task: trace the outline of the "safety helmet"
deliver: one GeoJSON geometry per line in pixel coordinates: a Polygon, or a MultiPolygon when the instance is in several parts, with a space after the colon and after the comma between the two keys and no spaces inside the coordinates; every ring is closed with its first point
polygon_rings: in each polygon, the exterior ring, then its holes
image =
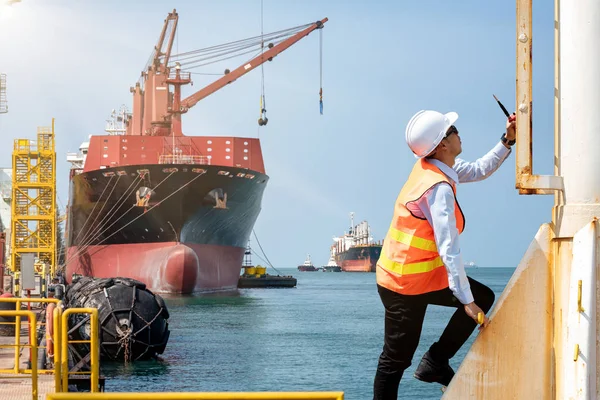
{"type": "Polygon", "coordinates": [[[445,136],[448,129],[458,119],[458,115],[455,111],[444,114],[439,112],[430,110],[421,110],[414,115],[408,123],[405,134],[407,144],[417,158],[421,158],[425,157],[435,150],[435,149],[445,136]]]}

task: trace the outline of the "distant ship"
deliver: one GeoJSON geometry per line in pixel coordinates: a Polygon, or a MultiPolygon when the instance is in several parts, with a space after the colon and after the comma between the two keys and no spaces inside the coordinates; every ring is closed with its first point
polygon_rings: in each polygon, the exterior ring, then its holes
{"type": "Polygon", "coordinates": [[[308,253],[307,258],[303,264],[298,266],[298,270],[304,272],[308,272],[317,271],[317,268],[313,265],[309,254],[308,253]]]}
{"type": "Polygon", "coordinates": [[[480,267],[475,263],[476,262],[470,261],[464,264],[466,268],[476,268],[480,267]]]}
{"type": "Polygon", "coordinates": [[[336,264],[340,266],[342,271],[349,272],[375,272],[377,262],[381,253],[382,243],[373,241],[369,224],[365,220],[355,226],[354,223],[354,212],[350,213],[351,224],[349,231],[340,237],[334,237],[334,243],[333,250],[336,264]]]}

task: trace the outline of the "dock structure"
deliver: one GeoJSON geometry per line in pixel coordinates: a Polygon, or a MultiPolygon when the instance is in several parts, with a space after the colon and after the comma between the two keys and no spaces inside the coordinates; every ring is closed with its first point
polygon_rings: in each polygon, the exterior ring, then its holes
{"type": "MultiPolygon", "coordinates": [[[[548,210],[553,220],[541,226],[492,312],[490,325],[480,333],[444,395],[443,399],[599,399],[598,336],[598,298],[597,283],[600,204],[600,95],[600,3],[596,0],[567,1],[555,0],[555,44],[554,175],[545,176],[533,174],[532,151],[532,0],[517,0],[516,43],[517,65],[516,111],[517,115],[516,186],[520,194],[554,194],[554,209],[548,210]]],[[[549,132],[536,132],[536,137],[551,141],[549,132]]]]}
{"type": "MultiPolygon", "coordinates": [[[[31,374],[10,374],[2,373],[0,376],[0,399],[5,400],[33,400],[32,387],[32,378],[31,374]]],[[[55,393],[55,379],[54,375],[45,375],[39,374],[37,378],[37,398],[41,399],[45,399],[47,394],[55,393]]],[[[13,348],[4,347],[0,349],[0,370],[12,370],[15,366],[15,354],[13,348]]],[[[25,370],[29,368],[29,349],[21,346],[19,356],[19,370],[25,370]]],[[[21,324],[21,329],[20,342],[23,346],[28,344],[28,321],[24,320],[21,324]]],[[[15,345],[15,338],[12,336],[0,336],[0,346],[15,345]]]]}
{"type": "MultiPolygon", "coordinates": [[[[266,268],[260,265],[254,266],[249,262],[245,262],[243,266],[244,272],[240,277],[238,283],[238,288],[290,288],[295,287],[297,283],[297,279],[291,276],[271,275],[266,272],[266,268]]],[[[246,252],[246,260],[249,260],[249,249],[246,252]]]]}

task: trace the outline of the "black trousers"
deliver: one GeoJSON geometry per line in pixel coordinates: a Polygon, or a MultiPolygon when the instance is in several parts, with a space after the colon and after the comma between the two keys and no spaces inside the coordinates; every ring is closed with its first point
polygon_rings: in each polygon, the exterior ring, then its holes
{"type": "MultiPolygon", "coordinates": [[[[477,325],[475,321],[465,313],[464,308],[449,288],[419,295],[402,295],[378,285],[378,291],[382,302],[385,308],[385,333],[383,350],[379,359],[374,385],[374,400],[396,400],[398,396],[398,389],[404,370],[409,367],[418,345],[427,306],[430,304],[457,308],[441,336],[439,340],[430,347],[429,352],[435,360],[446,361],[453,357],[460,348],[467,340],[477,325]]],[[[491,289],[472,278],[468,278],[475,303],[486,313],[492,307],[495,297],[491,289]]]]}

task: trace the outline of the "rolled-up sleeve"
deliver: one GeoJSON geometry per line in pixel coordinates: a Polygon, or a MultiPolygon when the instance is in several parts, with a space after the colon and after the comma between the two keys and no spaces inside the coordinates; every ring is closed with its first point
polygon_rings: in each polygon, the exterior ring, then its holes
{"type": "Polygon", "coordinates": [[[441,183],[428,190],[419,202],[419,208],[425,217],[433,228],[435,241],[439,254],[446,269],[448,277],[449,287],[457,299],[463,304],[467,304],[473,302],[474,300],[464,267],[460,249],[459,238],[459,233],[456,227],[455,208],[455,198],[451,186],[445,183],[441,183]]]}

